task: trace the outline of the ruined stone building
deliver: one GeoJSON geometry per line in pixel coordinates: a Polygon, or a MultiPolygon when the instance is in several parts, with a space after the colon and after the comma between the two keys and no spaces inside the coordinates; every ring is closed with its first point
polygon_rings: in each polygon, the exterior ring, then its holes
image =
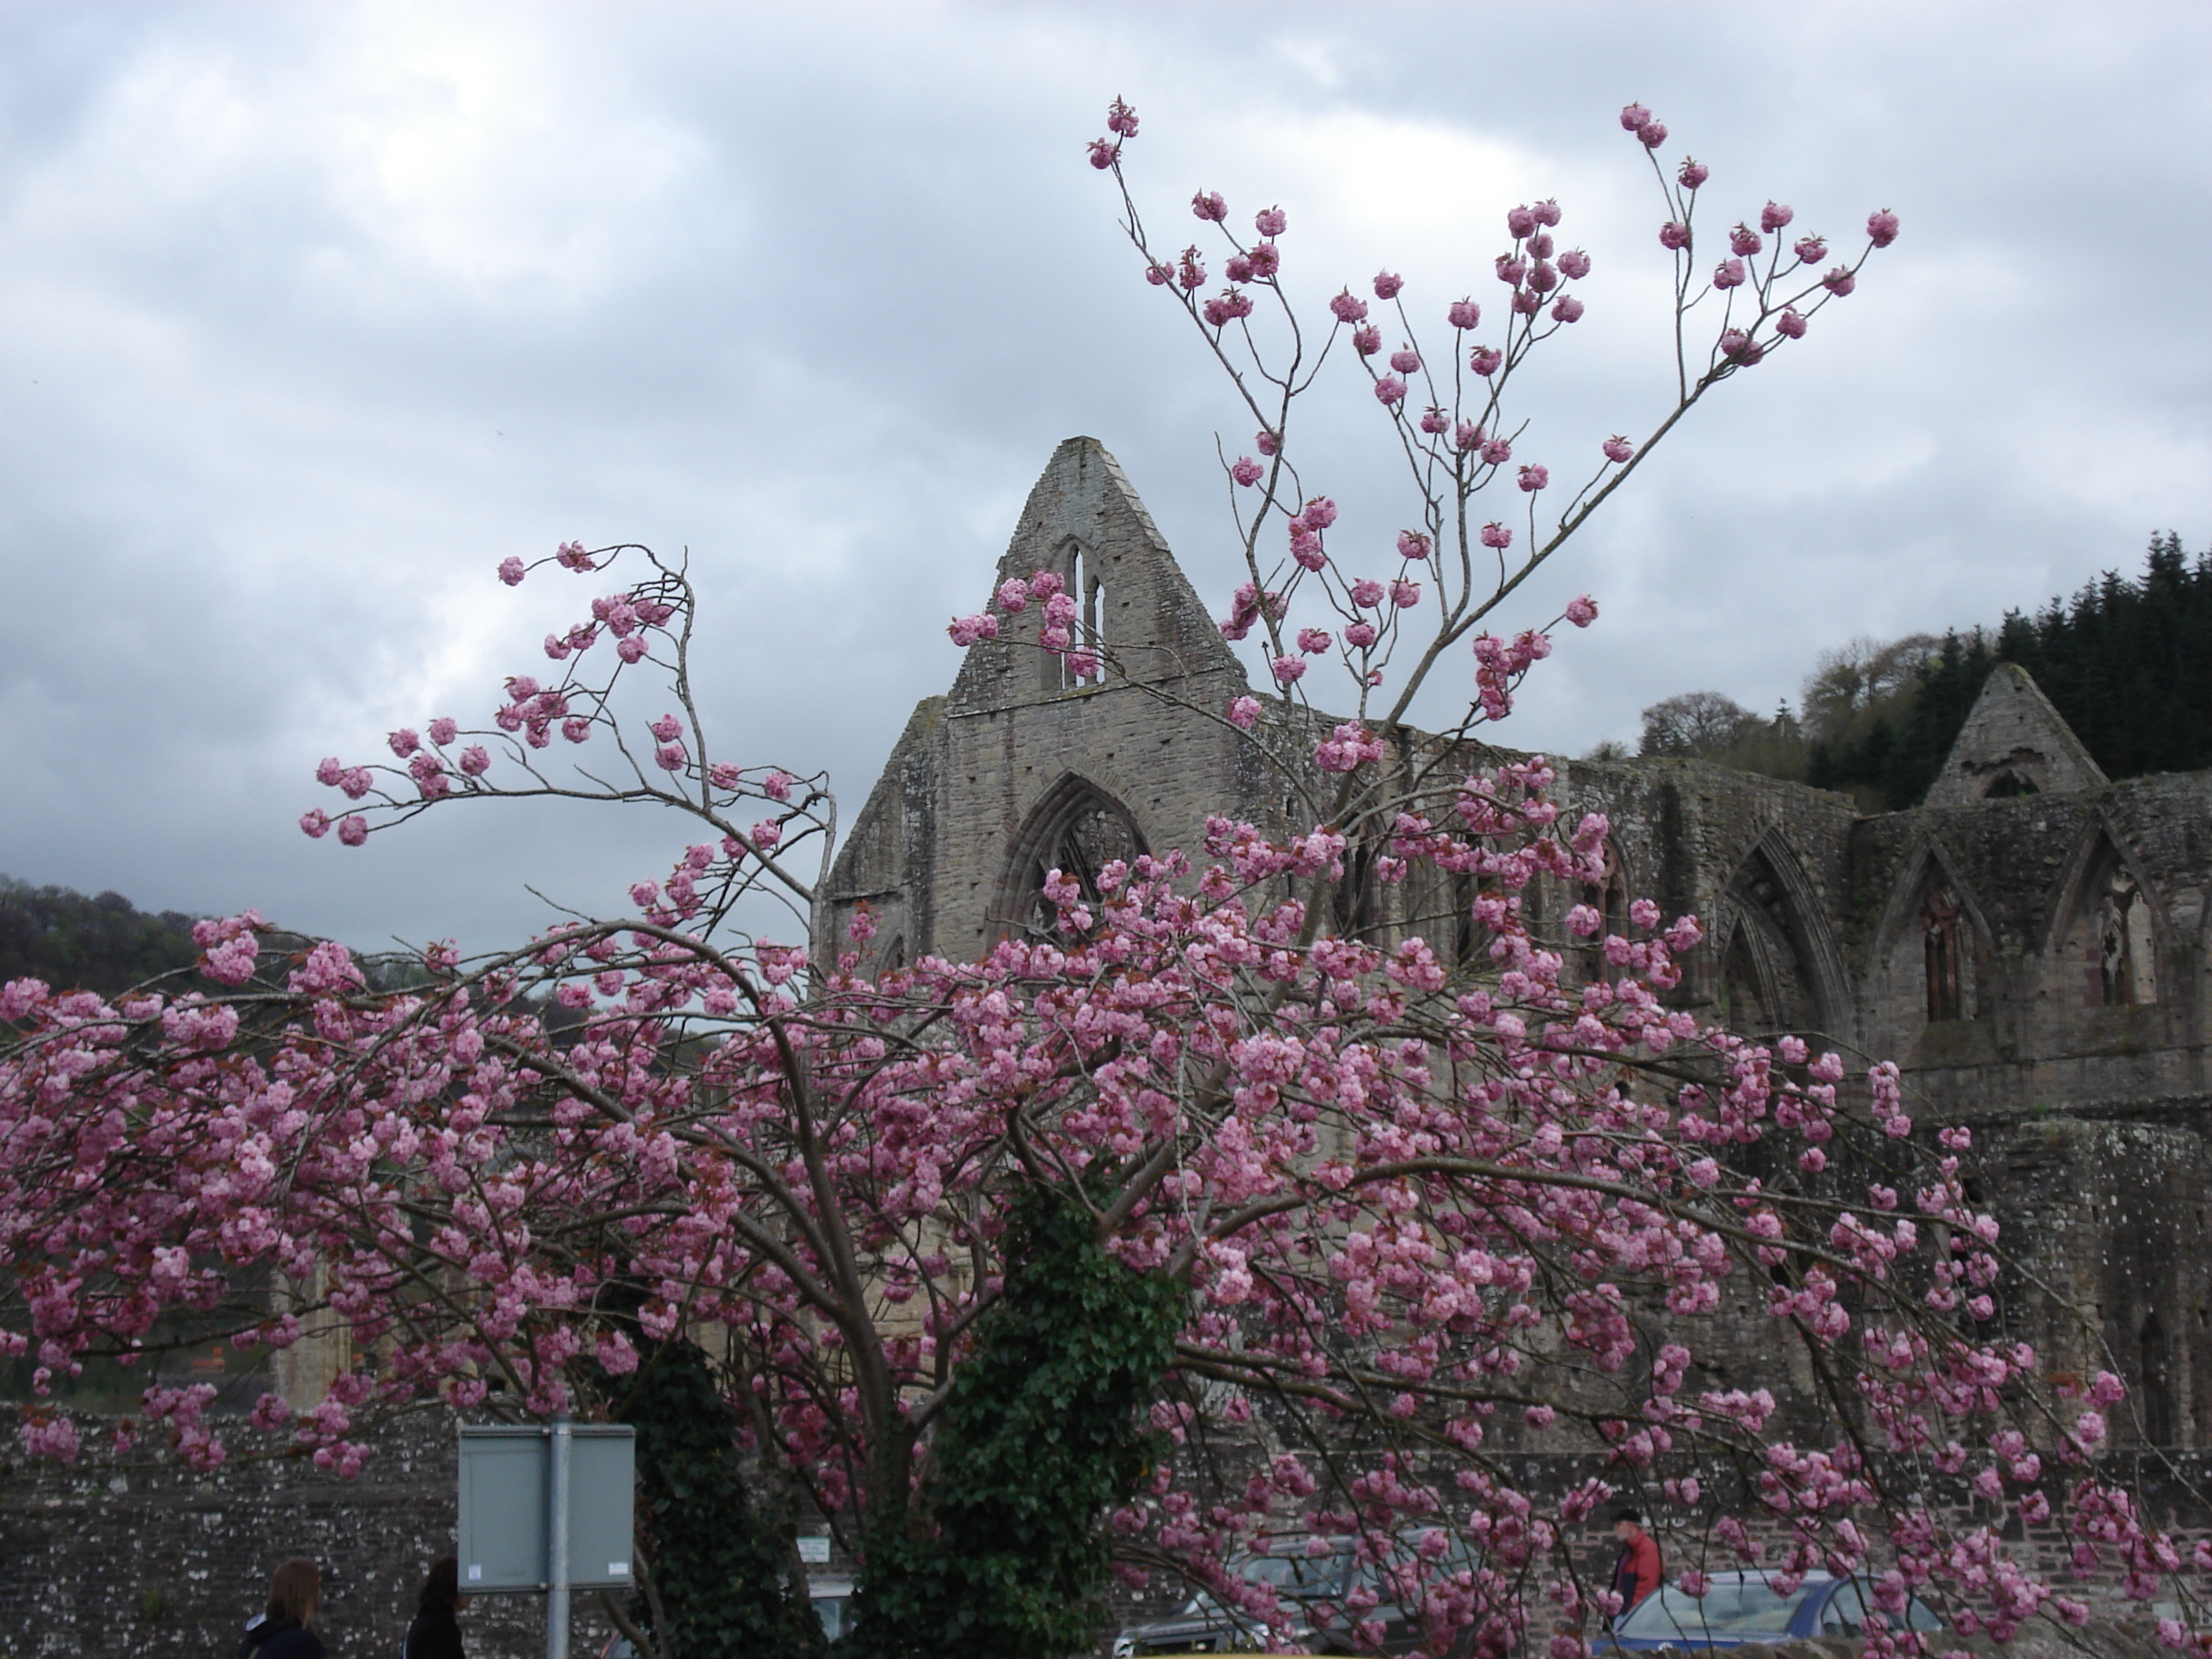
{"type": "MultiPolygon", "coordinates": [[[[1842,795],[1691,761],[1562,762],[1557,795],[1569,811],[1609,816],[1614,874],[1602,896],[1531,891],[1524,899],[1537,921],[1587,896],[1616,913],[1641,894],[1706,922],[1708,940],[1685,965],[1684,1004],[1752,1035],[1794,1031],[1864,1059],[1895,1058],[1917,1117],[1976,1129],[1970,1195],[1990,1201],[2029,1264],[2005,1316],[2059,1368],[2099,1366],[2107,1350],[2135,1386],[2135,1443],[2179,1447],[2212,1443],[2212,1281],[2205,1251],[2212,1105],[2205,1073],[2207,890],[2212,884],[2212,772],[2109,781],[2025,672],[2006,665],[1994,673],[1923,806],[1868,817],[1842,795]]],[[[1035,919],[1042,874],[1137,852],[1199,848],[1210,811],[1287,828],[1280,776],[1237,732],[1147,691],[1169,685],[1189,705],[1217,711],[1252,687],[1125,476],[1094,439],[1061,444],[1028,499],[996,580],[1055,568],[1127,676],[1103,684],[1066,683],[1060,660],[1010,637],[971,647],[951,691],[917,706],[832,871],[823,923],[838,927],[862,902],[876,912],[878,964],[927,954],[971,957],[1035,919]]],[[[1402,890],[1387,890],[1345,921],[1381,935],[1408,929],[1402,890]]]]}

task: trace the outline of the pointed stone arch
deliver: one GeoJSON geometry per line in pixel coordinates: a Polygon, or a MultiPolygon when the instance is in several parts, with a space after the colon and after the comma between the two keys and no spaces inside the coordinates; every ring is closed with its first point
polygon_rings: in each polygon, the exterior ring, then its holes
{"type": "Polygon", "coordinates": [[[1041,796],[1011,842],[990,915],[993,937],[1049,933],[1055,915],[1042,890],[1048,872],[1057,868],[1075,879],[1087,902],[1098,900],[1097,875],[1103,866],[1115,859],[1129,861],[1150,850],[1133,811],[1119,799],[1097,781],[1073,770],[1062,774],[1041,796]]]}
{"type": "Polygon", "coordinates": [[[1977,895],[1947,849],[1933,838],[1923,837],[1904,861],[1875,932],[1875,970],[1887,976],[1892,1006],[1901,1015],[1917,1006],[1928,1024],[1977,1018],[1988,1012],[1995,988],[1988,982],[1996,936],[1977,895]]]}
{"type": "Polygon", "coordinates": [[[1769,828],[1756,838],[1738,863],[1723,892],[1715,938],[1723,1018],[1735,1030],[1752,1036],[1785,1032],[1848,1041],[1851,1025],[1849,981],[1840,951],[1819,898],[1801,862],[1778,829],[1769,828]]]}
{"type": "Polygon", "coordinates": [[[2140,861],[2104,813],[2094,817],[2066,870],[2044,940],[2044,959],[2056,968],[2062,992],[2073,970],[2078,970],[2083,1006],[2142,1006],[2158,1004],[2172,990],[2160,969],[2169,941],[2166,908],[2140,861]]]}

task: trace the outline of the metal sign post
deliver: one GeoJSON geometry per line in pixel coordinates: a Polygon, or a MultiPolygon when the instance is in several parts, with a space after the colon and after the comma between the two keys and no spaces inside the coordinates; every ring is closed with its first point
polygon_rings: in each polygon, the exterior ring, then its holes
{"type": "Polygon", "coordinates": [[[564,1415],[549,1425],[460,1426],[459,1494],[459,1589],[466,1595],[544,1592],[547,1599],[546,1659],[567,1659],[572,1590],[632,1589],[635,1431],[625,1425],[574,1425],[564,1415]]]}

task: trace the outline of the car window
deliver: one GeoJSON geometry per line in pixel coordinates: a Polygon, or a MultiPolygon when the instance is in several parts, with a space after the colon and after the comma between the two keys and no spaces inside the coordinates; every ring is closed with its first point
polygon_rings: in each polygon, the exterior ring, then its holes
{"type": "Polygon", "coordinates": [[[1913,1631],[1924,1632],[1940,1631],[1944,1628],[1941,1617],[1925,1603],[1914,1597],[1909,1603],[1907,1618],[1910,1626],[1913,1631]]]}
{"type": "Polygon", "coordinates": [[[1865,1621],[1866,1602],[1861,1583],[1855,1578],[1839,1583],[1821,1609],[1818,1630],[1822,1636],[1856,1637],[1862,1633],[1865,1621]]]}
{"type": "Polygon", "coordinates": [[[1785,1599],[1759,1577],[1715,1578],[1703,1597],[1692,1597],[1678,1585],[1666,1585],[1638,1605],[1618,1626],[1621,1636],[1663,1638],[1698,1635],[1778,1635],[1788,1632],[1796,1613],[1812,1592],[1813,1586],[1802,1586],[1785,1599]]]}
{"type": "Polygon", "coordinates": [[[1326,1597],[1339,1594],[1351,1559],[1346,1553],[1334,1552],[1317,1557],[1304,1555],[1302,1548],[1295,1546],[1279,1554],[1258,1555],[1244,1558],[1235,1570],[1249,1582],[1267,1585],[1285,1595],[1303,1601],[1326,1597]]]}

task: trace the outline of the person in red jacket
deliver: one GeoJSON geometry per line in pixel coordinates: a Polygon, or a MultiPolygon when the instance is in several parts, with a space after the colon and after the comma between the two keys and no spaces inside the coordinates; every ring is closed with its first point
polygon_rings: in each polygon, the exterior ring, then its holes
{"type": "Polygon", "coordinates": [[[1621,1597],[1620,1617],[1625,1615],[1660,1586],[1662,1571],[1657,1543],[1640,1527],[1641,1516],[1635,1509],[1620,1510],[1615,1517],[1614,1534],[1622,1547],[1614,1567],[1611,1587],[1621,1597]]]}

